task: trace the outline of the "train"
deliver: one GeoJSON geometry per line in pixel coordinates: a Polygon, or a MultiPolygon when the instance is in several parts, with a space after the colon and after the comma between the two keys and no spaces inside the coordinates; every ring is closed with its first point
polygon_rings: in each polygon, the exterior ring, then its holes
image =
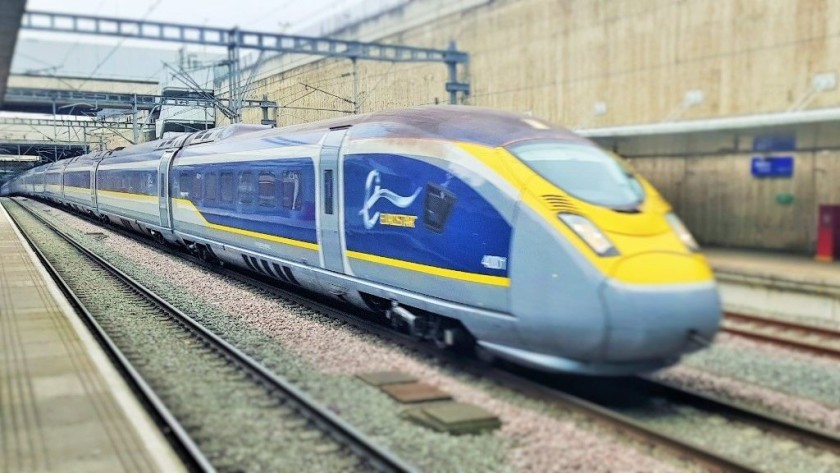
{"type": "Polygon", "coordinates": [[[721,305],[713,273],[693,236],[654,187],[625,160],[578,135],[534,117],[469,106],[428,106],[379,112],[279,128],[236,124],[63,160],[28,170],[3,186],[2,193],[44,199],[193,252],[207,260],[233,266],[372,311],[397,328],[443,348],[471,346],[483,357],[552,373],[619,376],[649,372],[677,363],[682,356],[710,345],[720,327],[721,305]]]}

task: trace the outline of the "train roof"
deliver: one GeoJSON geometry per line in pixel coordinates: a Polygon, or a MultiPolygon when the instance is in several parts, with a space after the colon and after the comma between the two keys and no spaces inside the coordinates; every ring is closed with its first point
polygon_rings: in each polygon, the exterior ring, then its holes
{"type": "Polygon", "coordinates": [[[259,125],[238,124],[141,144],[114,151],[108,157],[142,153],[163,148],[201,143],[258,138],[280,137],[291,134],[299,135],[326,131],[332,128],[353,127],[352,137],[356,138],[395,137],[440,139],[474,143],[492,147],[504,146],[519,141],[537,139],[556,139],[570,141],[588,141],[568,130],[555,126],[536,118],[504,111],[470,106],[447,106],[427,106],[390,110],[349,116],[279,128],[269,128],[259,125]]]}
{"type": "Polygon", "coordinates": [[[169,148],[200,143],[218,142],[239,139],[282,137],[288,135],[308,135],[315,143],[320,140],[319,132],[325,132],[330,128],[353,127],[352,137],[357,138],[418,138],[439,139],[472,143],[493,147],[506,146],[520,141],[547,139],[587,142],[589,141],[566,129],[551,125],[542,120],[524,115],[481,107],[444,105],[446,106],[427,106],[390,110],[351,116],[279,128],[270,128],[260,125],[237,124],[170,138],[162,139],[107,151],[93,152],[79,157],[66,159],[53,164],[50,168],[62,168],[74,161],[83,161],[143,155],[169,148]]]}
{"type": "Polygon", "coordinates": [[[272,134],[282,134],[290,132],[324,130],[331,128],[354,127],[353,137],[390,137],[431,138],[474,143],[491,147],[505,146],[519,141],[538,139],[555,139],[587,142],[587,140],[563,128],[558,127],[536,118],[504,111],[470,106],[427,106],[383,111],[360,115],[356,115],[312,123],[274,129],[272,134]]]}

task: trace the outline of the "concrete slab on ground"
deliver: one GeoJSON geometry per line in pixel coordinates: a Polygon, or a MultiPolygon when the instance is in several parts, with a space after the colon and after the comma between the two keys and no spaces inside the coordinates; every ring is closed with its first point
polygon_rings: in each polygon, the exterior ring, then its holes
{"type": "Polygon", "coordinates": [[[434,386],[418,382],[413,383],[409,383],[389,384],[381,387],[382,390],[396,400],[402,403],[412,403],[452,399],[452,395],[434,386]]]}
{"type": "Polygon", "coordinates": [[[438,402],[411,409],[404,412],[404,416],[417,423],[436,430],[453,434],[474,434],[499,428],[501,423],[498,417],[480,407],[470,404],[458,402],[438,402]]]}
{"type": "Polygon", "coordinates": [[[407,373],[396,371],[381,371],[377,372],[361,373],[356,375],[358,378],[367,383],[378,387],[391,384],[408,383],[416,382],[417,378],[407,373]]]}

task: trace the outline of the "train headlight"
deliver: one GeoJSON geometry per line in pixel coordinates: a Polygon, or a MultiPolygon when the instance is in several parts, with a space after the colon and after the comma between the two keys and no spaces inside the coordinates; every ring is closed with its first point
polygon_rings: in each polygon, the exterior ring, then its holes
{"type": "Polygon", "coordinates": [[[699,251],[699,246],[694,238],[679,218],[673,213],[668,213],[665,217],[672,229],[686,246],[692,251],[699,251]]]}
{"type": "Polygon", "coordinates": [[[596,253],[600,256],[615,256],[619,254],[617,250],[604,233],[586,218],[578,215],[559,213],[558,218],[563,222],[576,234],[596,253]]]}

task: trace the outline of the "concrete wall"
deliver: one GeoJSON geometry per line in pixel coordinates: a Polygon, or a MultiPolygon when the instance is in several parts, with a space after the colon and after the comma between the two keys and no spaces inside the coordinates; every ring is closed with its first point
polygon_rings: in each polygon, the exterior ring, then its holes
{"type": "Polygon", "coordinates": [[[807,152],[785,153],[794,156],[796,169],[793,179],[754,179],[750,173],[751,153],[696,157],[657,157],[632,159],[633,166],[650,179],[675,208],[698,239],[705,245],[772,249],[806,253],[813,251],[817,224],[817,203],[836,200],[836,181],[826,177],[826,172],[839,173],[840,168],[837,164],[840,153],[836,152],[807,152]],[[791,204],[778,203],[777,196],[788,193],[794,197],[791,204]]]}
{"type": "MultiPolygon", "coordinates": [[[[675,114],[681,119],[748,114],[786,110],[809,93],[813,74],[837,70],[834,60],[840,53],[840,0],[680,0],[518,0],[443,2],[439,0],[419,0],[360,24],[345,33],[347,37],[443,48],[452,40],[473,56],[468,73],[474,91],[467,103],[532,113],[567,126],[606,126],[633,123],[658,122],[675,114]],[[677,113],[687,90],[701,89],[706,97],[701,105],[677,113]],[[596,102],[606,102],[608,113],[595,117],[592,110],[596,102]]],[[[351,65],[348,60],[321,60],[297,67],[303,59],[288,56],[264,63],[252,96],[264,95],[294,107],[346,110],[347,103],[319,91],[300,99],[307,91],[305,83],[350,100],[352,93],[351,65]]],[[[363,111],[445,101],[445,69],[443,65],[393,65],[385,63],[361,63],[360,82],[364,95],[363,111]]],[[[334,116],[340,112],[288,109],[284,124],[334,116]]],[[[819,93],[807,104],[808,108],[840,105],[840,90],[819,93]]]]}
{"type": "MultiPolygon", "coordinates": [[[[797,106],[805,109],[840,106],[840,89],[813,93],[812,78],[816,74],[837,72],[836,59],[840,54],[840,0],[496,0],[418,0],[345,30],[344,37],[444,48],[451,39],[472,56],[465,75],[472,85],[472,94],[465,103],[534,114],[567,127],[588,128],[786,111],[797,106]],[[688,90],[701,90],[705,99],[697,106],[681,106],[688,90]],[[606,103],[606,114],[594,113],[596,102],[606,103]]],[[[796,151],[796,176],[789,180],[757,181],[749,175],[750,147],[731,146],[733,135],[708,139],[708,150],[689,149],[692,138],[679,138],[685,147],[663,149],[657,139],[641,140],[630,152],[637,167],[662,189],[703,243],[809,252],[814,248],[817,204],[840,201],[838,152],[833,144],[818,144],[796,151]],[[792,205],[777,204],[775,197],[782,192],[795,195],[792,205]]],[[[353,84],[350,61],[286,56],[264,61],[249,96],[275,99],[282,107],[278,122],[281,126],[337,116],[352,111],[353,84]]],[[[364,62],[359,65],[361,112],[446,101],[444,64],[395,64],[364,62]]],[[[249,110],[244,115],[246,122],[260,122],[259,110],[249,110]]]]}
{"type": "Polygon", "coordinates": [[[653,136],[598,140],[603,146],[629,158],[635,168],[649,179],[671,203],[700,241],[707,245],[771,249],[810,254],[815,248],[819,204],[840,204],[840,123],[822,123],[795,126],[661,136],[653,136]],[[754,156],[790,156],[794,158],[794,171],[792,178],[758,178],[752,175],[751,162],[754,156]],[[792,151],[759,152],[753,150],[755,137],[770,135],[796,137],[796,149],[792,151]],[[789,203],[776,199],[783,194],[790,194],[794,200],[789,203]]]}

